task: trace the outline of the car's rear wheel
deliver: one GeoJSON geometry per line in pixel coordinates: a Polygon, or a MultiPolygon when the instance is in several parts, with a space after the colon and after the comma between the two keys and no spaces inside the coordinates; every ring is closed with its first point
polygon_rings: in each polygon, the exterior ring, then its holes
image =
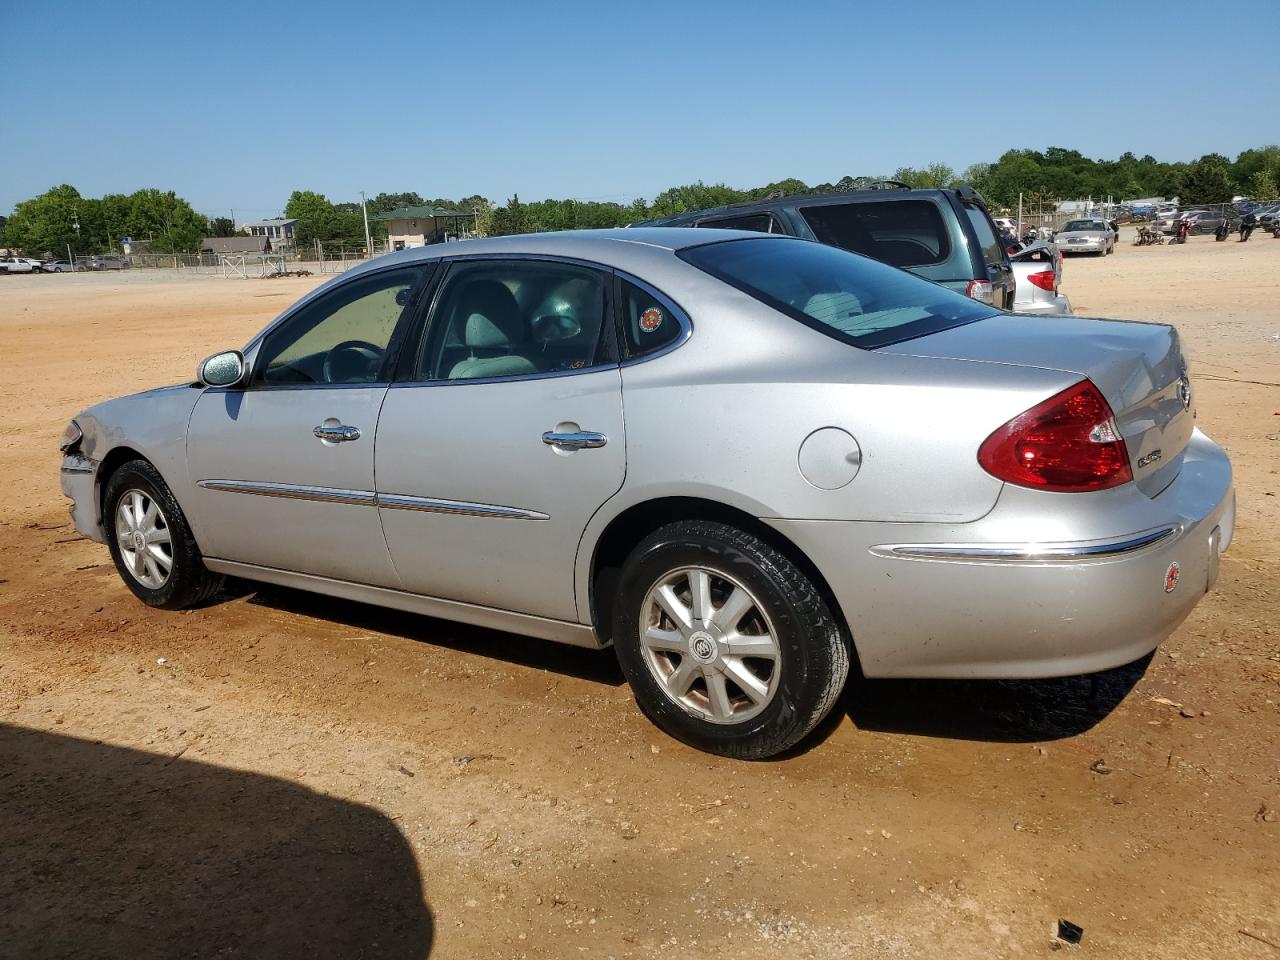
{"type": "Polygon", "coordinates": [[[766,758],[794,746],[828,714],[843,688],[849,669],[849,648],[840,627],[813,583],[789,557],[754,535],[720,522],[682,521],[657,530],[636,547],[624,565],[614,609],[613,638],[620,663],[645,714],[671,735],[702,750],[745,759],[766,758]]]}
{"type": "Polygon", "coordinates": [[[156,469],[144,460],[134,460],[122,465],[110,476],[104,499],[104,527],[108,546],[119,574],[131,591],[147,605],[164,609],[184,609],[208,601],[222,586],[224,578],[207,569],[179,505],[156,469]]]}

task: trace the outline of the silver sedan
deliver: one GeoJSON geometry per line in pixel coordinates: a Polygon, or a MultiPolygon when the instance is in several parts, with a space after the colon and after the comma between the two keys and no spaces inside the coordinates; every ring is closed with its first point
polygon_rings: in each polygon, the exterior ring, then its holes
{"type": "Polygon", "coordinates": [[[1090,218],[1070,221],[1055,235],[1054,242],[1063,253],[1092,253],[1102,256],[1114,252],[1116,235],[1106,220],[1090,218]]]}
{"type": "Polygon", "coordinates": [[[740,757],[766,757],[799,742],[835,704],[853,663],[868,677],[1045,677],[1097,671],[1141,658],[1170,634],[1212,584],[1234,525],[1232,470],[1223,450],[1196,428],[1193,397],[1176,330],[1166,325],[1005,314],[905,272],[826,245],[760,234],[674,228],[570,233],[470,241],[393,253],[332,280],[292,307],[248,344],[203,360],[196,381],[105,402],[75,417],[62,437],[62,481],[78,531],[107,545],[124,582],[145,604],[175,610],[214,598],[227,574],[593,648],[612,644],[642,709],[671,734],[704,749],[740,757]]]}

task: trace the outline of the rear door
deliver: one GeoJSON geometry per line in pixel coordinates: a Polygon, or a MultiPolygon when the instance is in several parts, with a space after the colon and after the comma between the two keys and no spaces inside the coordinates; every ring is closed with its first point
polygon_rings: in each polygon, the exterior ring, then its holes
{"type": "Polygon", "coordinates": [[[453,262],[436,295],[425,327],[402,362],[402,374],[387,392],[377,430],[376,471],[379,510],[388,546],[403,587],[415,593],[566,621],[577,621],[574,574],[578,543],[590,517],[622,484],[626,465],[621,383],[611,303],[612,273],[586,265],[543,259],[466,259],[453,262]]]}

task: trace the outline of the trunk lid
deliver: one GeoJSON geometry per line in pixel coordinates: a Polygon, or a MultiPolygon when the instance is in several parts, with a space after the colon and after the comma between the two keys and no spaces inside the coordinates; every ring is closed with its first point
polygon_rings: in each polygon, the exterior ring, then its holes
{"type": "Polygon", "coordinates": [[[1090,378],[1111,405],[1121,435],[1125,440],[1136,484],[1147,496],[1155,497],[1176,478],[1195,424],[1195,408],[1177,331],[1169,325],[1111,320],[1089,320],[1072,317],[1041,317],[1029,322],[1025,317],[1001,314],[970,324],[879,349],[879,352],[1027,366],[1073,373],[1090,378]]]}

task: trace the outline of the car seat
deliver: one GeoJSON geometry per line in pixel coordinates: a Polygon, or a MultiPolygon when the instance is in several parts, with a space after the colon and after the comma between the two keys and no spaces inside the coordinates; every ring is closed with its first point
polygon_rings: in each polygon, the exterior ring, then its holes
{"type": "Polygon", "coordinates": [[[470,355],[454,365],[449,374],[449,379],[472,379],[503,376],[515,376],[538,372],[538,368],[530,357],[520,352],[519,348],[528,346],[522,316],[513,294],[504,284],[494,280],[480,280],[467,285],[455,316],[455,326],[460,319],[464,327],[464,344],[470,355]]]}

